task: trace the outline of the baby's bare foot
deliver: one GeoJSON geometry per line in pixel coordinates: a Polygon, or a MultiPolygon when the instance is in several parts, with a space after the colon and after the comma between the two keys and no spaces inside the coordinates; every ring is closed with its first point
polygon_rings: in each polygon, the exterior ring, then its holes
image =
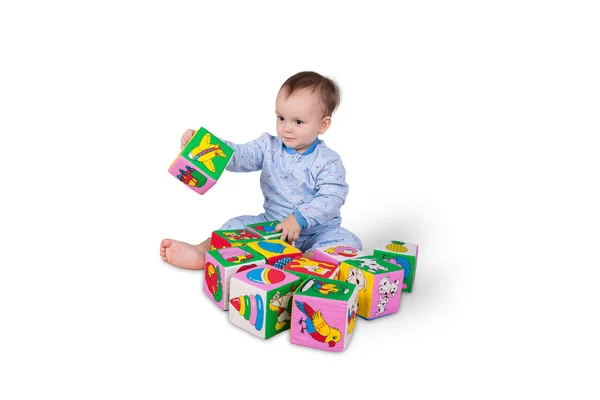
{"type": "Polygon", "coordinates": [[[160,250],[160,254],[163,260],[164,261],[170,264],[181,268],[197,270],[203,269],[205,268],[204,259],[204,250],[201,245],[193,245],[183,242],[170,239],[164,239],[161,243],[160,250]]]}

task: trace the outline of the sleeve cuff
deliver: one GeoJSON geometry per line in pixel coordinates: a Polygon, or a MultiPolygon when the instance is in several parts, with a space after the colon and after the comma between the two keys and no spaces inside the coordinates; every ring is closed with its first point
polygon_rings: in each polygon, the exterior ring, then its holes
{"type": "Polygon", "coordinates": [[[298,223],[302,229],[304,229],[308,227],[308,223],[306,219],[302,216],[300,212],[296,210],[294,210],[294,214],[298,223]]]}

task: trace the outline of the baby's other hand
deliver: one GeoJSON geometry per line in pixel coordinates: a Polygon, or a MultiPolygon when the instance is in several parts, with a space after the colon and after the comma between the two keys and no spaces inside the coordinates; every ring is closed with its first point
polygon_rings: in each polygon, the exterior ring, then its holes
{"type": "Polygon", "coordinates": [[[187,129],[184,133],[181,138],[181,144],[180,146],[182,150],[187,144],[195,133],[196,131],[191,129],[187,129]]]}
{"type": "Polygon", "coordinates": [[[276,233],[282,231],[281,240],[291,242],[298,240],[301,229],[294,214],[292,214],[285,218],[283,222],[277,225],[275,229],[276,233]]]}

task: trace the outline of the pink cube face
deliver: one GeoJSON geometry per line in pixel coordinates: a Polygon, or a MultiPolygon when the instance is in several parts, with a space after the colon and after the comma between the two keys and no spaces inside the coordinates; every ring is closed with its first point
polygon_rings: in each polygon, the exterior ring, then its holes
{"type": "Polygon", "coordinates": [[[171,166],[168,172],[189,188],[197,193],[202,195],[215,185],[216,181],[197,168],[183,157],[179,156],[171,166]]]}
{"type": "MultiPolygon", "coordinates": [[[[327,351],[343,351],[347,343],[346,337],[348,330],[348,303],[343,301],[315,298],[317,297],[299,295],[296,293],[293,297],[293,302],[292,306],[290,336],[291,343],[299,345],[327,351]]],[[[351,320],[351,328],[353,328],[354,320],[351,320]]]]}
{"type": "Polygon", "coordinates": [[[379,274],[375,276],[371,305],[369,315],[370,319],[381,317],[398,312],[402,293],[403,271],[396,271],[386,274],[379,274]]]}
{"type": "Polygon", "coordinates": [[[366,255],[368,254],[352,246],[346,244],[344,245],[332,245],[334,246],[316,248],[314,251],[314,256],[313,256],[315,260],[338,264],[347,260],[366,255]]]}

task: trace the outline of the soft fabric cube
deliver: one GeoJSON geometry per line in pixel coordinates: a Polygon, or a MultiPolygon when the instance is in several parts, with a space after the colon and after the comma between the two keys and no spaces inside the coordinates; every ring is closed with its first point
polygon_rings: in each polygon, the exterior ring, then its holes
{"type": "Polygon", "coordinates": [[[262,265],[266,265],[266,261],[264,257],[246,246],[240,247],[232,247],[207,251],[205,255],[205,268],[204,291],[207,295],[217,306],[223,310],[227,310],[229,305],[229,289],[231,277],[236,273],[262,265]]]}
{"type": "Polygon", "coordinates": [[[402,267],[404,271],[403,286],[402,291],[411,293],[415,278],[417,265],[419,246],[416,244],[393,240],[381,240],[376,243],[374,252],[374,256],[383,260],[402,267]]]}
{"type": "Polygon", "coordinates": [[[231,147],[204,128],[202,126],[192,137],[188,143],[173,162],[169,168],[169,173],[174,176],[181,182],[194,191],[202,195],[215,185],[217,181],[231,160],[234,152],[231,147]]]}
{"type": "Polygon", "coordinates": [[[394,313],[398,311],[400,303],[402,281],[404,274],[402,267],[395,265],[372,256],[365,256],[345,261],[340,264],[339,280],[356,284],[358,291],[358,315],[366,319],[371,319],[380,317],[394,313]]]}
{"type": "Polygon", "coordinates": [[[287,257],[281,259],[274,264],[274,267],[293,273],[303,279],[303,280],[313,276],[331,279],[337,279],[339,271],[339,265],[316,260],[312,258],[302,257],[297,256],[293,258],[287,257]]]}
{"type": "Polygon", "coordinates": [[[315,248],[313,258],[319,261],[324,261],[330,263],[338,264],[346,260],[363,256],[367,256],[368,254],[350,245],[347,244],[343,245],[338,245],[315,248]]]}
{"type": "Polygon", "coordinates": [[[276,226],[281,222],[274,219],[274,221],[270,221],[258,223],[251,224],[247,226],[249,230],[259,235],[263,240],[278,239],[281,237],[282,232],[276,232],[275,230],[276,226]]]}
{"type": "Polygon", "coordinates": [[[291,258],[302,255],[302,252],[298,249],[292,246],[286,242],[279,239],[274,239],[272,240],[260,240],[247,244],[251,248],[264,256],[267,261],[267,264],[274,266],[280,259],[288,257],[291,258]]]}
{"type": "Polygon", "coordinates": [[[213,231],[211,237],[211,244],[210,248],[211,250],[223,248],[236,247],[243,246],[255,241],[261,240],[261,237],[257,234],[247,229],[238,229],[236,230],[221,230],[213,231]]]}
{"type": "Polygon", "coordinates": [[[358,293],[356,285],[346,282],[324,278],[311,277],[302,283],[294,293],[291,317],[292,319],[290,341],[295,344],[327,351],[342,351],[346,349],[354,332],[356,322],[358,293]]]}
{"type": "Polygon", "coordinates": [[[300,283],[300,279],[295,275],[267,266],[261,266],[237,273],[230,279],[229,319],[231,323],[260,338],[267,339],[290,328],[290,314],[291,302],[294,291],[300,283]]]}

